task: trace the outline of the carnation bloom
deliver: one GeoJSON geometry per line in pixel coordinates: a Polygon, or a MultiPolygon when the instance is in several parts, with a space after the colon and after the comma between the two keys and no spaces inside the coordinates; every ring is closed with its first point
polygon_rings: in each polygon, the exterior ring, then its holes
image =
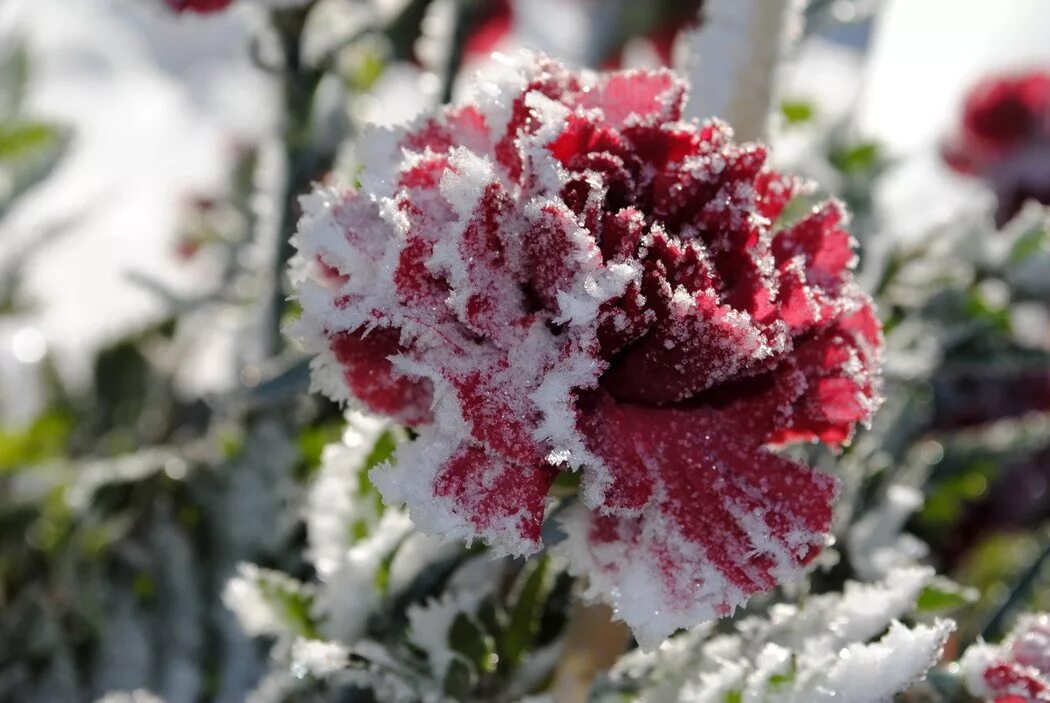
{"type": "Polygon", "coordinates": [[[971,693],[997,703],[1036,703],[1042,701],[1050,701],[1050,614],[1041,613],[1022,617],[1005,641],[998,647],[980,643],[968,649],[961,661],[961,666],[971,693]]]}
{"type": "Polygon", "coordinates": [[[805,185],[765,168],[765,147],[734,144],[728,125],[680,121],[687,88],[669,71],[575,74],[551,59],[531,59],[494,80],[478,82],[475,101],[442,110],[405,129],[375,133],[361,141],[368,152],[359,191],[324,186],[306,198],[298,234],[298,296],[304,311],[297,332],[316,345],[315,382],[337,399],[354,398],[369,409],[418,428],[418,439],[399,448],[392,465],[371,475],[387,502],[406,503],[419,527],[454,538],[482,538],[504,552],[523,555],[539,551],[550,486],[560,474],[580,471],[580,501],[562,514],[563,550],[648,648],[678,628],[730,612],[751,595],[792,577],[826,543],[836,480],[766,449],[770,443],[815,439],[839,446],[876,407],[881,333],[870,301],[854,284],[852,242],[840,204],[826,202],[792,225],[777,224],[786,202],[805,185]]]}
{"type": "Polygon", "coordinates": [[[977,84],[966,97],[960,130],[946,144],[943,150],[944,157],[949,166],[961,173],[982,178],[995,190],[998,200],[996,220],[1000,227],[1017,213],[1026,200],[1031,199],[1050,205],[1050,72],[1035,71],[1016,75],[992,77],[977,84]]]}

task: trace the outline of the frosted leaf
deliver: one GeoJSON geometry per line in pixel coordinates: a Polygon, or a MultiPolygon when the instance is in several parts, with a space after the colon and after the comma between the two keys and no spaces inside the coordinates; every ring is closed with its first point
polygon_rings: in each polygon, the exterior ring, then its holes
{"type": "Polygon", "coordinates": [[[307,675],[322,678],[346,668],[349,662],[349,648],[337,642],[307,639],[301,637],[292,642],[290,667],[293,674],[300,678],[307,675]]]}
{"type": "Polygon", "coordinates": [[[322,622],[321,629],[326,637],[345,643],[355,642],[363,633],[368,618],[381,603],[384,595],[381,584],[377,579],[377,572],[384,567],[384,561],[410,532],[412,527],[408,516],[398,511],[386,511],[370,537],[356,544],[348,550],[331,571],[317,595],[314,613],[322,622]]]}
{"type": "Polygon", "coordinates": [[[366,531],[375,526],[380,516],[374,493],[366,490],[365,463],[380,437],[388,430],[389,425],[385,420],[353,412],[347,415],[348,426],[341,441],[325,447],[322,452],[321,465],[307,495],[305,514],[309,546],[307,554],[323,578],[333,572],[352,543],[355,531],[366,531]]]}
{"type": "Polygon", "coordinates": [[[892,569],[913,565],[925,556],[929,549],[925,544],[912,535],[902,532],[903,525],[913,513],[922,506],[922,493],[916,489],[902,484],[894,484],[889,487],[882,501],[851,525],[846,541],[849,549],[851,563],[860,577],[866,580],[873,580],[885,577],[892,569]]]}
{"type": "Polygon", "coordinates": [[[310,588],[280,572],[261,568],[251,563],[240,563],[237,567],[237,574],[228,580],[222,592],[222,603],[235,614],[243,629],[249,636],[272,635],[288,635],[298,631],[302,624],[295,621],[289,607],[293,602],[298,601],[308,610],[308,603],[312,596],[310,588]]]}
{"type": "Polygon", "coordinates": [[[412,606],[408,609],[409,631],[408,640],[419,647],[426,655],[431,672],[438,681],[443,681],[449,666],[456,656],[449,643],[449,632],[457,617],[463,614],[474,616],[485,592],[464,591],[457,593],[444,595],[437,599],[432,599],[425,604],[412,606]]]}
{"type": "Polygon", "coordinates": [[[853,283],[854,247],[842,206],[827,202],[785,230],[772,225],[802,183],[768,169],[764,146],[735,144],[727,124],[681,120],[687,87],[671,71],[574,72],[550,58],[527,55],[479,78],[470,102],[429,113],[403,129],[380,130],[368,142],[360,191],[320,187],[303,201],[293,278],[304,316],[292,329],[315,354],[315,384],[340,402],[351,400],[418,430],[371,479],[388,503],[406,505],[417,527],[456,541],[486,540],[499,554],[529,555],[539,550],[550,488],[560,471],[581,471],[582,508],[568,553],[599,595],[613,603],[649,647],[677,628],[729,613],[752,595],[795,576],[827,541],[835,480],[774,454],[767,445],[814,439],[841,446],[878,406],[881,329],[868,298],[853,283]]]}
{"type": "Polygon", "coordinates": [[[905,626],[895,619],[913,607],[920,588],[933,575],[931,570],[913,569],[893,573],[886,581],[875,585],[848,583],[844,594],[826,594],[809,600],[802,609],[784,604],[774,605],[767,617],[742,619],[731,634],[711,636],[709,629],[701,627],[668,640],[654,653],[633,652],[620,660],[612,672],[613,681],[640,690],[639,700],[646,702],[694,701],[720,703],[733,697],[756,703],[802,703],[843,701],[873,703],[889,700],[922,678],[939,657],[942,647],[955,624],[941,619],[930,625],[905,626]],[[885,631],[879,640],[869,641],[885,631]]]}

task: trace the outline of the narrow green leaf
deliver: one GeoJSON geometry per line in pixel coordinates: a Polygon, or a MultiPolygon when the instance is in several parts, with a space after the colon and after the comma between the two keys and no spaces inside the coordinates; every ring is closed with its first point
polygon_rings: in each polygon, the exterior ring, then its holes
{"type": "Polygon", "coordinates": [[[502,651],[506,660],[505,665],[510,669],[516,668],[520,663],[525,652],[530,649],[539,629],[539,619],[543,611],[543,601],[545,597],[545,579],[550,559],[545,555],[535,560],[535,565],[525,571],[524,580],[510,614],[510,618],[504,634],[502,651]]]}
{"type": "Polygon", "coordinates": [[[964,587],[944,577],[936,577],[919,594],[916,605],[916,611],[927,613],[958,609],[976,602],[978,595],[976,589],[964,587]]]}
{"type": "Polygon", "coordinates": [[[845,174],[857,174],[871,169],[877,165],[881,156],[881,152],[877,143],[868,141],[859,143],[854,145],[833,150],[829,155],[829,160],[834,167],[845,174]]]}

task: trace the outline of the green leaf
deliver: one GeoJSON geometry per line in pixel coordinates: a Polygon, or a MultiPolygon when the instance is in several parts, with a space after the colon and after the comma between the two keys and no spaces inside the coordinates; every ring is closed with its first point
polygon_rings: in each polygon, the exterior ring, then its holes
{"type": "Polygon", "coordinates": [[[320,465],[323,449],[330,444],[339,441],[345,429],[345,424],[341,419],[314,426],[306,427],[299,434],[296,440],[300,455],[300,462],[298,474],[302,479],[307,479],[313,475],[320,465]]]}
{"type": "Polygon", "coordinates": [[[68,441],[73,428],[73,418],[55,410],[42,415],[23,430],[0,430],[0,474],[61,456],[66,452],[68,441]]]}
{"type": "Polygon", "coordinates": [[[858,174],[872,169],[879,163],[881,156],[879,145],[875,142],[865,141],[851,146],[835,149],[829,154],[829,161],[838,170],[846,174],[858,174]]]}
{"type": "Polygon", "coordinates": [[[734,690],[726,693],[724,699],[725,703],[742,703],[743,697],[741,691],[734,690]]]}
{"type": "Polygon", "coordinates": [[[302,588],[300,583],[283,574],[276,572],[261,571],[257,586],[263,597],[292,629],[304,637],[315,639],[320,636],[312,615],[313,598],[302,588]]]}
{"type": "Polygon", "coordinates": [[[61,131],[51,125],[37,122],[19,121],[0,122],[0,162],[10,162],[17,163],[46,150],[54,149],[60,144],[62,137],[61,131]]]}
{"type": "Polygon", "coordinates": [[[515,602],[504,634],[502,651],[505,658],[505,665],[511,669],[516,668],[521,661],[525,652],[530,650],[538,632],[545,598],[545,581],[550,559],[545,555],[535,560],[535,565],[530,568],[523,569],[524,579],[515,602]]]}
{"type": "Polygon", "coordinates": [[[1024,233],[1016,240],[1011,248],[1009,255],[1009,259],[1012,264],[1019,264],[1033,255],[1044,249],[1050,237],[1050,231],[1042,228],[1035,228],[1024,233]]]}
{"type": "Polygon", "coordinates": [[[448,633],[448,645],[454,651],[462,655],[478,674],[493,672],[498,662],[493,639],[479,624],[473,617],[466,613],[460,613],[453,622],[448,633]]]}
{"type": "Polygon", "coordinates": [[[813,119],[815,112],[813,105],[807,101],[801,100],[787,100],[781,103],[780,109],[785,120],[788,125],[797,125],[809,122],[813,119]]]}
{"type": "Polygon", "coordinates": [[[922,591],[917,599],[916,610],[924,613],[939,612],[958,609],[976,602],[979,594],[976,589],[964,587],[944,577],[935,577],[922,591]]]}
{"type": "Polygon", "coordinates": [[[360,60],[355,67],[351,76],[351,85],[356,92],[363,93],[370,90],[386,68],[382,55],[374,49],[363,51],[360,60]]]}
{"type": "Polygon", "coordinates": [[[476,679],[475,674],[464,660],[457,658],[453,658],[446,670],[443,688],[445,695],[452,700],[467,700],[476,679]]]}

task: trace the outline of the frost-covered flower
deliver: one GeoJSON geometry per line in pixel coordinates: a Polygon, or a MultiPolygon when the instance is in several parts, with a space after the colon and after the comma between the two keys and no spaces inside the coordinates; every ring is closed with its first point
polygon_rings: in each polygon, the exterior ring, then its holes
{"type": "Polygon", "coordinates": [[[995,190],[998,200],[996,219],[999,225],[1003,225],[1018,212],[1026,200],[1031,199],[1050,205],[1050,71],[1033,71],[1015,75],[991,77],[977,84],[966,96],[960,128],[957,134],[945,145],[943,152],[946,162],[959,173],[981,177],[995,190]]]}
{"type": "Polygon", "coordinates": [[[1040,701],[1050,701],[1050,614],[1041,613],[1022,617],[1010,634],[1001,645],[996,646],[980,643],[969,648],[960,663],[970,693],[996,703],[1036,703],[1040,701]]]}
{"type": "Polygon", "coordinates": [[[579,74],[549,59],[530,59],[493,81],[478,81],[475,101],[445,109],[405,129],[374,133],[362,141],[368,153],[359,191],[324,186],[303,200],[304,214],[297,234],[299,298],[305,312],[297,333],[316,344],[315,382],[338,400],[350,398],[418,429],[418,440],[399,447],[392,466],[374,471],[371,477],[388,502],[407,503],[417,525],[450,538],[484,539],[508,554],[537,552],[550,486],[560,472],[581,471],[582,505],[566,514],[564,551],[649,648],[676,629],[731,612],[751,595],[792,577],[824,545],[836,488],[834,479],[767,450],[766,444],[811,439],[839,446],[876,407],[881,332],[869,299],[854,285],[852,244],[841,205],[828,201],[793,224],[779,221],[785,204],[806,185],[767,169],[762,145],[736,145],[725,123],[681,121],[686,88],[670,71],[579,74]]]}

